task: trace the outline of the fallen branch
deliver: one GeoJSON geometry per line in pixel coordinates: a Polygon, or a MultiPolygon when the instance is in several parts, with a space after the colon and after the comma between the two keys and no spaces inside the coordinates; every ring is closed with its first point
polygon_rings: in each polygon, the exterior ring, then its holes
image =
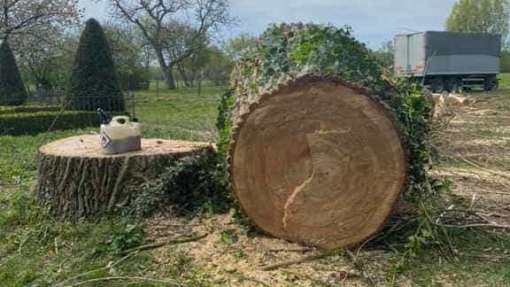
{"type": "Polygon", "coordinates": [[[477,223],[473,224],[457,225],[446,224],[438,223],[434,223],[438,226],[444,227],[447,228],[457,228],[461,229],[470,228],[485,228],[485,227],[489,228],[504,229],[509,229],[510,231],[510,225],[504,225],[493,223],[477,223]]]}
{"type": "Polygon", "coordinates": [[[68,286],[73,287],[74,287],[83,285],[91,283],[107,281],[123,280],[138,281],[142,281],[158,283],[165,284],[172,286],[184,286],[175,281],[143,277],[120,276],[114,276],[110,277],[104,277],[92,279],[76,283],[68,286]]]}
{"type": "Polygon", "coordinates": [[[510,179],[510,175],[506,172],[503,172],[492,170],[488,168],[482,166],[464,157],[459,155],[458,157],[448,156],[449,157],[453,159],[459,159],[465,163],[471,166],[487,172],[488,173],[498,176],[508,179],[510,179]]]}
{"type": "Polygon", "coordinates": [[[360,273],[363,278],[369,286],[377,286],[373,280],[365,270],[364,265],[358,259],[360,247],[355,255],[348,249],[345,250],[347,255],[353,264],[354,266],[360,273]]]}
{"type": "Polygon", "coordinates": [[[269,252],[294,252],[303,253],[315,250],[315,248],[307,247],[303,247],[305,248],[300,248],[288,249],[284,248],[276,249],[270,249],[269,252]]]}
{"type": "Polygon", "coordinates": [[[139,252],[134,252],[129,254],[114,262],[109,262],[106,266],[92,270],[82,273],[72,277],[60,282],[60,283],[55,284],[56,287],[59,286],[66,286],[66,283],[73,281],[77,279],[91,274],[110,269],[120,264],[128,259],[134,255],[135,255],[139,252]]]}
{"type": "Polygon", "coordinates": [[[231,274],[233,275],[239,279],[241,280],[250,281],[258,284],[259,285],[266,287],[270,287],[271,286],[262,281],[252,277],[247,276],[239,272],[238,272],[231,274]]]}
{"type": "Polygon", "coordinates": [[[471,209],[466,210],[458,209],[447,209],[442,212],[439,217],[434,220],[431,220],[435,225],[447,228],[483,228],[488,227],[486,228],[506,229],[510,229],[510,225],[505,225],[494,222],[489,219],[484,215],[478,213],[471,209]],[[486,222],[487,223],[476,223],[459,225],[453,224],[445,224],[441,223],[441,219],[443,219],[445,214],[451,212],[464,213],[469,216],[469,215],[474,216],[486,222]]]}
{"type": "MultiPolygon", "coordinates": [[[[74,281],[80,278],[91,274],[110,269],[120,264],[128,259],[134,255],[138,254],[140,251],[152,249],[164,246],[170,244],[178,244],[190,242],[199,240],[206,237],[209,234],[204,234],[199,236],[183,239],[179,239],[158,243],[149,244],[136,247],[131,249],[126,250],[121,254],[126,255],[115,262],[111,262],[103,267],[85,272],[72,277],[61,282],[56,284],[55,286],[77,286],[93,282],[100,281],[120,280],[130,278],[137,278],[139,280],[145,277],[108,277],[102,278],[102,280],[92,279],[97,281],[84,281],[80,283],[76,283],[79,285],[69,285],[66,283],[74,281]]],[[[150,279],[149,277],[148,281],[153,281],[158,279],[150,279]]]]}
{"type": "Polygon", "coordinates": [[[193,237],[182,239],[175,239],[163,242],[147,244],[136,247],[123,251],[122,254],[126,254],[139,251],[144,251],[159,248],[168,245],[173,245],[187,243],[197,241],[202,239],[208,236],[207,232],[204,234],[193,237]]]}
{"type": "Polygon", "coordinates": [[[299,273],[293,272],[289,270],[286,270],[282,272],[298,277],[296,278],[303,278],[310,281],[314,283],[313,287],[314,286],[317,286],[334,287],[339,285],[334,285],[322,280],[313,278],[313,277],[303,273],[299,273]]]}

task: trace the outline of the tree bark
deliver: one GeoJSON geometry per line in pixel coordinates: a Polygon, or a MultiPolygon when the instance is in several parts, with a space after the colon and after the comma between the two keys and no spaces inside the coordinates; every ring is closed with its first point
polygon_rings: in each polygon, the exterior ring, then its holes
{"type": "Polygon", "coordinates": [[[38,183],[36,189],[40,203],[50,208],[52,214],[60,218],[75,221],[82,217],[95,216],[117,211],[129,205],[134,196],[138,194],[143,183],[157,179],[161,172],[184,156],[213,151],[212,147],[206,143],[197,143],[178,141],[154,140],[142,140],[142,151],[116,155],[103,155],[100,148],[98,135],[85,135],[63,139],[41,147],[39,152],[38,183]]]}
{"type": "Polygon", "coordinates": [[[158,46],[153,44],[154,49],[156,53],[157,58],[166,84],[169,89],[176,89],[176,84],[175,79],[173,75],[172,66],[167,64],[165,59],[161,50],[158,46]]]}

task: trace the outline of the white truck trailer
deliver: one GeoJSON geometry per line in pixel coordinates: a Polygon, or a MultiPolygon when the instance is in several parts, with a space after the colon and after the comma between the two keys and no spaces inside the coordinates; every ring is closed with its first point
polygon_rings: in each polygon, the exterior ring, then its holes
{"type": "Polygon", "coordinates": [[[396,75],[420,82],[434,92],[451,91],[458,91],[465,88],[471,88],[477,86],[489,91],[498,88],[497,76],[500,71],[501,35],[478,33],[464,33],[427,31],[427,32],[397,35],[394,40],[395,51],[394,66],[396,75]]]}

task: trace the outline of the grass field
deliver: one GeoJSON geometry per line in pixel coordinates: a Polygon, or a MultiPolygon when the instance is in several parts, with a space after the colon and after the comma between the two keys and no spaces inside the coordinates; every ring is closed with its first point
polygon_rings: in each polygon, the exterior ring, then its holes
{"type": "MultiPolygon", "coordinates": [[[[258,234],[247,233],[242,226],[235,223],[231,214],[211,215],[190,219],[170,218],[155,218],[141,223],[125,218],[111,218],[96,222],[83,222],[74,225],[55,221],[37,206],[31,190],[36,174],[36,153],[39,146],[59,138],[96,131],[96,129],[51,132],[30,136],[0,136],[0,286],[270,286],[364,286],[364,281],[342,253],[325,258],[272,271],[261,271],[261,266],[317,254],[315,250],[296,251],[300,246],[258,234]],[[196,233],[209,234],[204,240],[187,244],[165,246],[154,250],[130,253],[126,258],[122,250],[178,233],[182,226],[196,233]],[[345,281],[340,278],[342,274],[350,274],[345,281]]],[[[473,202],[473,208],[484,212],[489,219],[503,225],[510,223],[510,175],[510,75],[502,75],[501,90],[490,94],[481,93],[470,95],[475,101],[467,107],[457,108],[449,126],[440,132],[436,142],[441,158],[433,172],[437,177],[450,177],[453,181],[453,197],[463,202],[473,202]]],[[[411,286],[510,286],[510,235],[504,231],[463,228],[450,231],[451,245],[455,251],[454,256],[446,256],[431,242],[424,247],[424,251],[402,266],[394,264],[399,260],[403,242],[398,238],[390,238],[383,244],[368,247],[360,253],[359,258],[378,285],[411,286]]],[[[160,91],[153,90],[136,93],[136,113],[143,125],[145,136],[150,137],[211,141],[215,138],[214,127],[217,101],[223,89],[209,86],[198,96],[196,90],[160,91]]]]}
{"type": "MultiPolygon", "coordinates": [[[[109,249],[112,239],[125,240],[136,237],[143,232],[134,233],[125,231],[133,222],[113,218],[99,223],[83,223],[76,225],[56,223],[42,210],[38,209],[31,190],[36,174],[36,156],[38,147],[54,140],[72,135],[97,132],[95,129],[59,131],[25,136],[0,136],[0,286],[49,286],[84,271],[94,269],[116,259],[113,251],[97,252],[97,248],[109,249]]],[[[218,98],[224,89],[215,87],[204,88],[200,97],[195,89],[183,89],[174,92],[164,90],[159,94],[154,90],[136,93],[136,114],[144,125],[144,135],[148,137],[211,141],[215,139],[214,128],[218,98]]],[[[152,272],[153,263],[149,254],[143,254],[131,258],[116,269],[115,274],[143,275],[152,272]]],[[[194,283],[194,269],[185,267],[190,264],[184,255],[177,258],[185,263],[181,266],[171,266],[159,271],[158,277],[180,278],[182,282],[194,283]]],[[[97,272],[81,279],[104,276],[106,272],[97,272]]],[[[125,286],[125,283],[105,282],[103,286],[125,286]]],[[[169,284],[157,283],[155,285],[167,286],[169,284]]],[[[202,281],[198,278],[197,285],[202,281]]]]}

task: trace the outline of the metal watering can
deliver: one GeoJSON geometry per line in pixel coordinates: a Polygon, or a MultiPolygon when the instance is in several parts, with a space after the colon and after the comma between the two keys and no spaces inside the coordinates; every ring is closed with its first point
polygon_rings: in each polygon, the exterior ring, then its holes
{"type": "Polygon", "coordinates": [[[118,116],[111,118],[100,108],[97,110],[100,115],[101,120],[100,133],[100,144],[102,148],[102,152],[105,154],[117,154],[141,150],[141,125],[135,120],[132,122],[128,116],[118,116]]]}

